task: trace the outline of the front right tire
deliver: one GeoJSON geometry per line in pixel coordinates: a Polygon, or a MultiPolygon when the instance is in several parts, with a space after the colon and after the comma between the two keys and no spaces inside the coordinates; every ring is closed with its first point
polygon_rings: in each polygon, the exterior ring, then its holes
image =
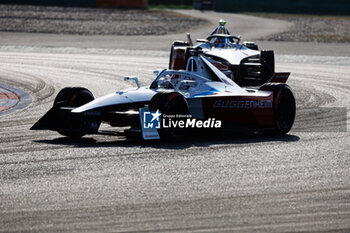
{"type": "Polygon", "coordinates": [[[187,47],[189,46],[189,43],[184,41],[174,41],[171,47],[169,61],[169,69],[173,69],[177,70],[182,69],[186,69],[187,61],[187,60],[189,56],[187,47]],[[175,52],[176,47],[185,47],[185,52],[183,57],[179,57],[175,58],[182,61],[180,62],[184,64],[183,65],[182,67],[174,67],[173,64],[174,54],[174,50],[175,52]]]}

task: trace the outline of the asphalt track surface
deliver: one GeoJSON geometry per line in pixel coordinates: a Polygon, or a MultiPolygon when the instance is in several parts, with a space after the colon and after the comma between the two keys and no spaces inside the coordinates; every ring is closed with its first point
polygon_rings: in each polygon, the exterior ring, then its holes
{"type": "Polygon", "coordinates": [[[292,71],[289,82],[297,99],[298,113],[295,126],[288,135],[281,137],[254,134],[205,135],[179,143],[142,142],[139,138],[101,135],[87,136],[80,140],[71,140],[49,131],[29,131],[30,127],[51,107],[56,94],[64,86],[83,86],[91,90],[97,97],[132,85],[121,80],[127,75],[137,75],[143,85],[149,84],[154,77],[152,71],[160,67],[167,67],[168,60],[162,53],[116,54],[109,55],[39,52],[16,52],[0,51],[0,81],[30,94],[32,101],[28,107],[0,117],[0,232],[239,232],[350,232],[350,164],[349,153],[350,137],[341,109],[348,108],[350,99],[350,76],[349,57],[324,57],[318,62],[311,56],[298,57],[286,56],[277,63],[277,71],[292,71]],[[320,117],[316,110],[335,107],[339,114],[326,113],[320,117]],[[322,124],[315,124],[316,118],[323,118],[322,124]]]}

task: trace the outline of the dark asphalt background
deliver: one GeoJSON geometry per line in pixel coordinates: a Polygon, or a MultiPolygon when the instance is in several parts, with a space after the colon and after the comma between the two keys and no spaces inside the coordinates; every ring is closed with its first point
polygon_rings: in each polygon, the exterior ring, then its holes
{"type": "MultiPolygon", "coordinates": [[[[349,58],[335,53],[331,46],[324,50],[313,44],[288,44],[282,48],[290,53],[280,53],[281,61],[277,61],[277,71],[292,71],[289,83],[293,89],[297,100],[298,113],[295,126],[288,135],[280,137],[246,134],[207,134],[178,143],[143,142],[139,139],[104,135],[88,136],[80,140],[71,140],[49,131],[29,131],[30,127],[51,107],[56,94],[65,86],[85,86],[98,97],[132,85],[123,81],[123,76],[134,75],[139,77],[142,85],[149,84],[154,77],[152,70],[167,66],[168,60],[164,53],[170,48],[162,43],[182,34],[153,37],[129,37],[132,46],[118,47],[127,44],[127,37],[90,37],[80,44],[79,40],[86,37],[39,34],[0,33],[0,82],[23,90],[31,95],[32,103],[26,108],[0,117],[0,232],[269,232],[350,232],[349,133],[340,127],[334,132],[320,130],[342,126],[343,117],[338,114],[317,114],[317,109],[332,108],[349,108],[350,73],[349,58]],[[315,125],[315,118],[323,120],[321,125],[315,125]],[[57,36],[56,41],[46,40],[57,36]],[[315,46],[314,53],[308,49],[315,46]],[[296,51],[305,51],[295,56],[296,51]],[[106,38],[101,41],[95,38],[106,38]]],[[[255,38],[251,34],[262,36],[283,30],[289,23],[246,16],[206,13],[207,18],[213,23],[219,17],[228,17],[229,24],[248,38],[255,38]]],[[[198,35],[212,30],[214,25],[195,30],[193,34],[198,35]]],[[[349,47],[339,44],[339,51],[346,51],[349,47]]]]}

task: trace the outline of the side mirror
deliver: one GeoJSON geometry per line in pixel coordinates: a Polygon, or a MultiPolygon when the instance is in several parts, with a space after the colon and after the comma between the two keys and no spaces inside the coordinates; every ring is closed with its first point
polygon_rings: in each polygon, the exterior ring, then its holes
{"type": "Polygon", "coordinates": [[[241,39],[241,36],[239,34],[237,37],[237,43],[238,45],[241,39]]]}
{"type": "Polygon", "coordinates": [[[157,77],[158,75],[162,70],[161,70],[157,69],[159,70],[154,70],[153,72],[157,77]]]}
{"type": "Polygon", "coordinates": [[[139,90],[140,86],[140,85],[137,77],[131,77],[128,76],[124,77],[124,80],[127,81],[135,81],[136,84],[139,90]]]}

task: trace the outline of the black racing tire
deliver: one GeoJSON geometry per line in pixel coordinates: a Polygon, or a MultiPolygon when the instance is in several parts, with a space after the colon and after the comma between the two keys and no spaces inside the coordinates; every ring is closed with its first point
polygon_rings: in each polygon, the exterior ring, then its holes
{"type": "MultiPolygon", "coordinates": [[[[80,87],[66,87],[61,90],[56,97],[54,101],[54,107],[79,107],[85,104],[94,100],[94,96],[88,89],[80,87]]],[[[84,121],[80,119],[73,119],[72,126],[70,130],[57,130],[57,132],[64,136],[75,138],[80,138],[86,134],[86,130],[84,130],[89,123],[84,121]]]]}
{"type": "Polygon", "coordinates": [[[273,98],[274,120],[274,128],[271,133],[277,134],[281,134],[283,135],[289,132],[293,125],[295,119],[296,109],[296,104],[294,95],[289,85],[282,83],[266,83],[258,89],[260,90],[269,91],[273,91],[273,98]]]}
{"type": "MultiPolygon", "coordinates": [[[[187,102],[183,95],[177,92],[160,92],[154,95],[149,104],[150,111],[155,111],[159,110],[162,114],[161,119],[161,123],[163,120],[163,114],[170,115],[174,115],[179,114],[184,115],[188,115],[189,113],[187,102]]],[[[186,133],[186,129],[174,128],[162,128],[158,130],[161,139],[167,141],[181,141],[185,137],[186,133]]],[[[185,120],[182,118],[175,118],[178,120],[185,120]]]]}
{"type": "Polygon", "coordinates": [[[78,107],[83,105],[95,99],[93,95],[88,89],[80,87],[65,87],[58,93],[54,101],[54,106],[67,107],[78,107]]]}
{"type": "Polygon", "coordinates": [[[270,50],[262,50],[260,56],[261,70],[261,80],[262,84],[268,82],[274,74],[275,72],[275,64],[274,51],[270,50]]]}

